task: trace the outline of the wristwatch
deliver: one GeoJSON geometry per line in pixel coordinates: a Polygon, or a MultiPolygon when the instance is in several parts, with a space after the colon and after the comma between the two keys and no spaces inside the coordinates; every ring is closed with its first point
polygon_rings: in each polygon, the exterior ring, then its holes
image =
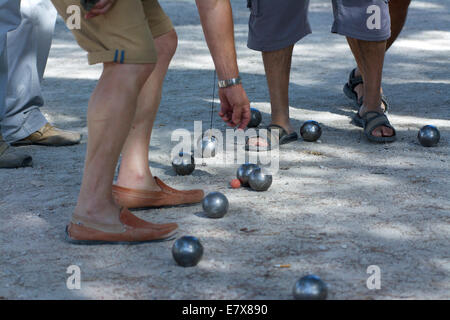
{"type": "Polygon", "coordinates": [[[232,86],[241,84],[242,83],[241,78],[239,75],[237,78],[235,78],[224,80],[219,80],[218,83],[218,87],[221,88],[227,88],[232,86]]]}

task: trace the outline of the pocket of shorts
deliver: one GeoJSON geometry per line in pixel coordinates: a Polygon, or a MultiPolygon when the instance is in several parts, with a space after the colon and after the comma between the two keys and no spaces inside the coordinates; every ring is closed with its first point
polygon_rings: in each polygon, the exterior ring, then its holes
{"type": "Polygon", "coordinates": [[[255,16],[259,16],[260,14],[260,0],[248,0],[248,6],[250,9],[251,15],[255,16]]]}

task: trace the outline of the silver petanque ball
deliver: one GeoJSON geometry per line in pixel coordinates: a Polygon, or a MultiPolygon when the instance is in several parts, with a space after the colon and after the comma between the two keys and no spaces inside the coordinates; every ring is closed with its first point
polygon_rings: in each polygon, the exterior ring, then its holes
{"type": "Polygon", "coordinates": [[[299,300],[325,300],[328,294],[328,290],[326,285],[318,276],[312,275],[308,275],[303,277],[296,282],[293,288],[293,293],[294,299],[299,300]]]}
{"type": "Polygon", "coordinates": [[[258,109],[254,108],[250,108],[251,114],[251,116],[249,124],[246,126],[249,128],[255,128],[259,126],[262,121],[262,117],[261,113],[258,109]]]}
{"type": "Polygon", "coordinates": [[[237,179],[239,179],[243,187],[244,186],[248,186],[248,182],[249,176],[252,172],[254,170],[258,168],[260,168],[255,164],[249,163],[245,163],[240,166],[237,171],[237,179]]]}
{"type": "Polygon", "coordinates": [[[256,191],[267,191],[271,185],[272,183],[272,175],[264,173],[262,169],[260,168],[256,168],[258,169],[253,170],[249,177],[248,181],[251,188],[256,191]]]}
{"type": "Polygon", "coordinates": [[[190,175],[195,169],[195,161],[193,155],[186,153],[181,152],[177,155],[176,155],[172,161],[172,166],[177,174],[182,176],[186,175],[190,175]]]}
{"type": "Polygon", "coordinates": [[[418,135],[418,139],[421,145],[425,147],[432,147],[437,145],[440,139],[440,133],[437,127],[436,127],[432,125],[426,125],[419,130],[418,135]]]}
{"type": "Polygon", "coordinates": [[[191,236],[183,236],[174,242],[172,249],[172,253],[173,257],[177,264],[183,267],[192,267],[197,265],[201,259],[203,255],[204,250],[202,245],[198,238],[191,236]]]}
{"type": "Polygon", "coordinates": [[[217,150],[217,141],[216,137],[212,136],[204,136],[203,138],[199,139],[198,144],[198,148],[201,152],[202,158],[208,158],[215,157],[217,150]]]}
{"type": "Polygon", "coordinates": [[[222,193],[218,192],[212,192],[205,197],[202,202],[202,206],[208,218],[214,218],[212,219],[222,218],[227,212],[229,208],[229,203],[227,198],[222,193]]]}
{"type": "Polygon", "coordinates": [[[315,121],[311,120],[305,122],[302,126],[300,130],[300,133],[302,137],[305,141],[312,142],[316,141],[321,137],[322,133],[322,129],[319,123],[315,121]]]}

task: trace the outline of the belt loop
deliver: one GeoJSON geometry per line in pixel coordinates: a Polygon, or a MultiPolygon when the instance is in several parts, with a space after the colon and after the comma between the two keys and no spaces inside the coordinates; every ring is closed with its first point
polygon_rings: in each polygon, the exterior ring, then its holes
{"type": "Polygon", "coordinates": [[[124,62],[125,50],[122,50],[121,52],[121,56],[120,63],[123,64],[124,62]]]}

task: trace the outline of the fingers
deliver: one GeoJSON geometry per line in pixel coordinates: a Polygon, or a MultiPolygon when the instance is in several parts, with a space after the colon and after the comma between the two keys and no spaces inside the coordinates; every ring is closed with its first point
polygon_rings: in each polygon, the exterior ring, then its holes
{"type": "Polygon", "coordinates": [[[222,106],[222,110],[219,112],[219,116],[221,117],[224,122],[227,122],[231,120],[230,112],[225,108],[227,107],[222,106]]]}
{"type": "Polygon", "coordinates": [[[219,90],[219,96],[221,100],[221,110],[219,114],[224,122],[226,122],[228,126],[233,127],[237,127],[242,130],[246,128],[251,118],[250,107],[248,99],[242,86],[234,86],[229,88],[219,90]]]}
{"type": "Polygon", "coordinates": [[[247,126],[251,119],[251,117],[250,104],[246,105],[241,109],[243,110],[241,116],[239,129],[240,129],[244,130],[247,126]]]}
{"type": "Polygon", "coordinates": [[[242,113],[242,109],[238,107],[234,107],[236,108],[233,108],[232,121],[235,126],[239,125],[241,122],[242,113]]]}
{"type": "Polygon", "coordinates": [[[230,105],[228,104],[227,100],[223,100],[221,97],[221,109],[219,113],[219,115],[222,119],[224,122],[228,123],[231,119],[230,110],[232,109],[230,105]]]}
{"type": "Polygon", "coordinates": [[[229,100],[226,95],[225,95],[223,90],[219,90],[219,96],[221,103],[221,109],[219,113],[219,115],[225,123],[230,126],[230,122],[232,118],[232,114],[233,108],[229,102],[229,100]]]}
{"type": "Polygon", "coordinates": [[[114,4],[114,0],[100,0],[91,11],[88,12],[85,17],[88,19],[95,17],[99,15],[105,14],[113,5],[114,4]]]}

